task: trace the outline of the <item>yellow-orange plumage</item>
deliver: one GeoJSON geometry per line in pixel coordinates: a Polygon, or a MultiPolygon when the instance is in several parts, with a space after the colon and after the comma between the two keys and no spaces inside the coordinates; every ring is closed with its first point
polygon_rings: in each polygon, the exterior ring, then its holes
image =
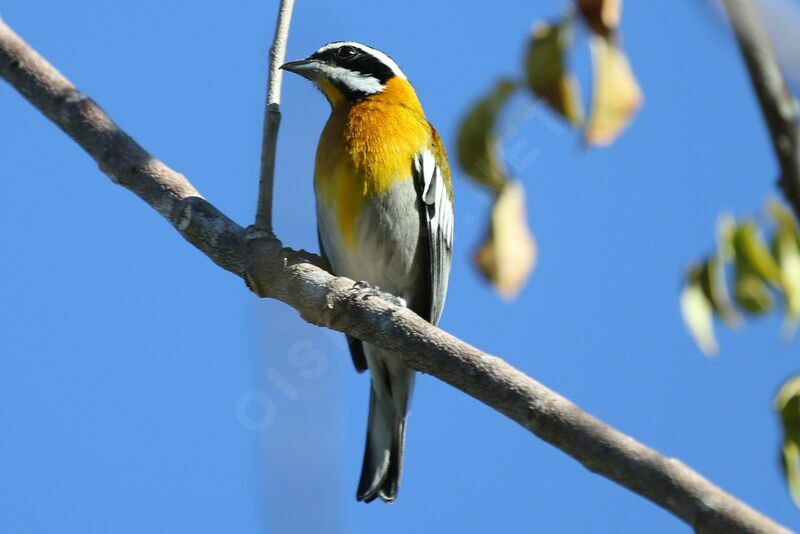
{"type": "Polygon", "coordinates": [[[336,213],[345,243],[349,246],[354,246],[353,227],[363,202],[374,195],[383,195],[396,180],[411,180],[414,155],[423,147],[430,146],[433,134],[412,86],[404,79],[394,78],[388,82],[384,91],[370,98],[351,103],[344,100],[332,84],[322,89],[334,109],[322,133],[316,156],[315,186],[318,198],[336,213]]]}

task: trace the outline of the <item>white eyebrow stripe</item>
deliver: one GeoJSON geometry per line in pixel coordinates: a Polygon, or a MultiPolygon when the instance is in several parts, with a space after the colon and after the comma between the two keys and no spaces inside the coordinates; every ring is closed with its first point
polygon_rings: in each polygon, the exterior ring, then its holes
{"type": "Polygon", "coordinates": [[[351,46],[371,55],[391,69],[395,76],[407,80],[406,76],[399,67],[396,62],[387,55],[381,51],[360,43],[349,41],[339,41],[327,44],[319,48],[315,53],[320,53],[334,48],[338,48],[344,46],[351,46]]]}

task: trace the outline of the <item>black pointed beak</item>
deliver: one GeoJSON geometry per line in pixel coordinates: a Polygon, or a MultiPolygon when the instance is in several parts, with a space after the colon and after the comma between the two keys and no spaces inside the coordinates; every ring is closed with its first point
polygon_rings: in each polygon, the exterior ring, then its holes
{"type": "Polygon", "coordinates": [[[312,80],[318,75],[320,63],[316,60],[308,59],[291,61],[284,64],[279,68],[299,75],[312,80]]]}

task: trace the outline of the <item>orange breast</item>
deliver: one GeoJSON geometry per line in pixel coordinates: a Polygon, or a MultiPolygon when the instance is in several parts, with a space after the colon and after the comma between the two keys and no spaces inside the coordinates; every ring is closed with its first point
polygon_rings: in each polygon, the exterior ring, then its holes
{"type": "Polygon", "coordinates": [[[395,181],[412,179],[413,160],[416,153],[430,142],[431,130],[412,87],[406,80],[392,78],[382,93],[365,98],[354,103],[344,102],[334,106],[330,117],[322,133],[317,152],[315,174],[315,189],[319,200],[335,213],[344,242],[349,246],[355,246],[354,224],[363,204],[373,196],[385,194],[395,181]]]}

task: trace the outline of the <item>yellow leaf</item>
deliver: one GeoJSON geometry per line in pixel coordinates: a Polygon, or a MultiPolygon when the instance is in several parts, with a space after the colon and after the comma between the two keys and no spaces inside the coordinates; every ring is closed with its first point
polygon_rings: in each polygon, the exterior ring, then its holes
{"type": "Polygon", "coordinates": [[[518,294],[535,266],[536,244],[527,224],[524,192],[521,182],[510,182],[503,189],[496,199],[491,213],[490,224],[485,240],[475,253],[474,261],[485,278],[492,283],[501,296],[510,300],[518,294]]]}
{"type": "Polygon", "coordinates": [[[718,347],[713,328],[713,307],[704,290],[702,281],[704,266],[699,265],[690,269],[683,289],[681,293],[680,302],[681,310],[685,325],[702,352],[709,356],[717,354],[718,347]]]}
{"type": "Polygon", "coordinates": [[[594,35],[590,39],[594,76],[592,103],[590,115],[584,135],[586,142],[591,145],[602,146],[607,145],[614,141],[640,108],[643,100],[642,94],[625,54],[613,38],[594,35]]]}
{"type": "Polygon", "coordinates": [[[779,202],[773,201],[770,205],[770,210],[777,223],[773,244],[773,249],[781,274],[781,283],[786,300],[786,306],[787,312],[783,327],[784,335],[791,336],[796,331],[800,317],[800,234],[792,214],[779,202]]]}
{"type": "Polygon", "coordinates": [[[607,35],[618,29],[621,17],[621,8],[622,0],[578,0],[578,7],[586,23],[593,32],[602,35],[607,35]]]}
{"type": "Polygon", "coordinates": [[[566,54],[571,40],[568,19],[561,23],[555,24],[538,23],[534,26],[525,62],[527,83],[532,92],[571,124],[578,125],[584,120],[579,86],[575,77],[567,73],[566,62],[566,54]]]}
{"type": "Polygon", "coordinates": [[[478,182],[497,192],[501,191],[507,181],[506,171],[503,162],[499,143],[495,135],[495,130],[497,118],[503,106],[514,91],[516,87],[513,82],[506,80],[500,80],[489,94],[475,104],[462,121],[459,128],[457,140],[457,152],[459,162],[464,171],[478,182]]]}

